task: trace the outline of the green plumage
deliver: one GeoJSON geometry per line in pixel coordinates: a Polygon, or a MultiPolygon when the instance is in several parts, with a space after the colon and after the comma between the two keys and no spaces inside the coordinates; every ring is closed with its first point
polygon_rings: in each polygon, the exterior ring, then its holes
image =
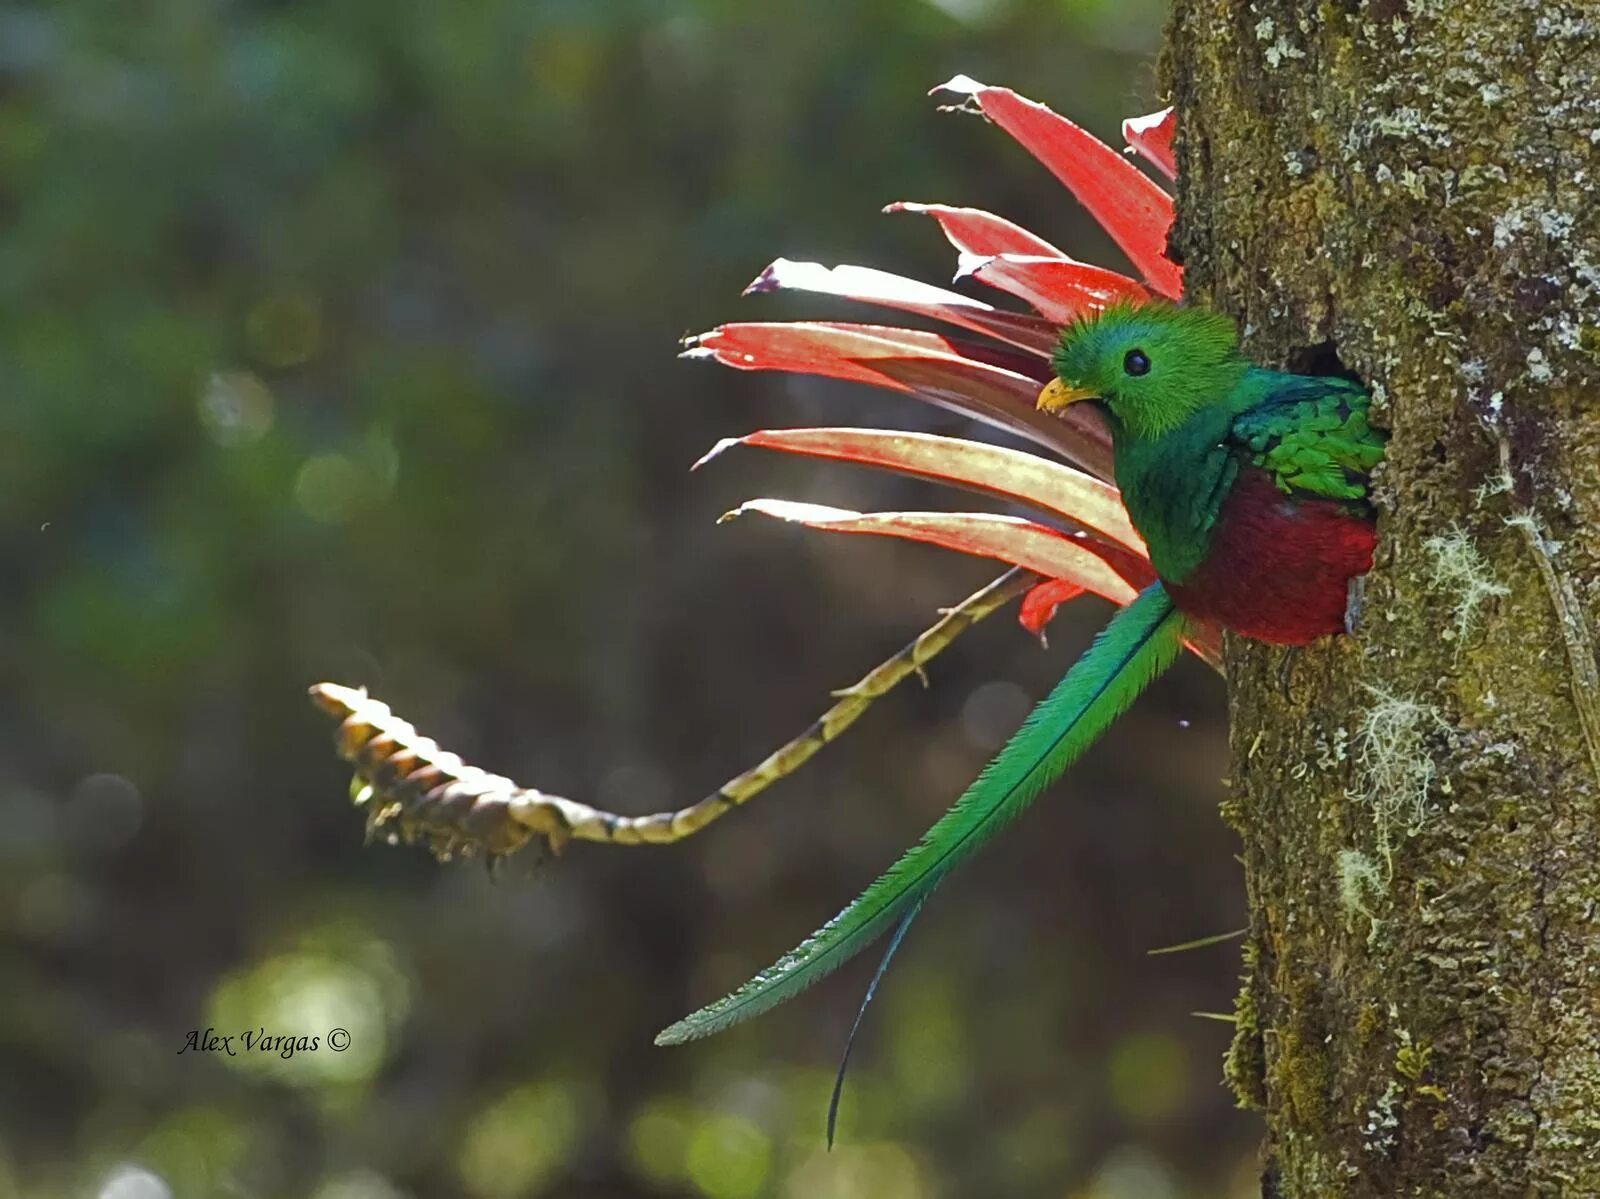
{"type": "Polygon", "coordinates": [[[1095,393],[1113,434],[1116,480],[1160,578],[1181,583],[1203,562],[1218,514],[1242,467],[1253,466],[1269,471],[1280,493],[1350,502],[1366,499],[1368,473],[1382,458],[1385,436],[1367,423],[1369,397],[1360,386],[1339,378],[1303,376],[1256,367],[1241,355],[1231,321],[1203,308],[1142,303],[1113,305],[1064,330],[1053,364],[1059,377],[1095,393]],[[1136,376],[1125,369],[1129,352],[1141,353],[1148,367],[1136,376]]]}
{"type": "Polygon", "coordinates": [[[803,943],[728,996],[672,1025],[657,1037],[657,1044],[674,1044],[712,1034],[764,1012],[806,988],[848,960],[927,897],[949,871],[970,856],[1033,801],[1047,784],[1056,779],[1181,651],[1185,621],[1159,583],[1151,586],[1117,616],[949,811],[871,887],[803,943]]]}
{"type": "Polygon", "coordinates": [[[1384,452],[1383,435],[1367,423],[1368,395],[1357,386],[1339,379],[1305,378],[1275,372],[1255,371],[1273,380],[1267,401],[1239,415],[1232,424],[1232,437],[1249,449],[1252,463],[1271,471],[1279,489],[1288,495],[1298,491],[1329,499],[1358,500],[1366,499],[1369,473],[1381,460],[1384,452]]]}

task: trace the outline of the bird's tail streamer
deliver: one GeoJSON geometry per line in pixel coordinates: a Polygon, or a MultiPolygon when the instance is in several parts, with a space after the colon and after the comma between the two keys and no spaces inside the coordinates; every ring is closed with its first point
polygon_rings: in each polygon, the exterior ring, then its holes
{"type": "Polygon", "coordinates": [[[674,1044],[714,1034],[768,1010],[818,981],[898,924],[888,961],[909,919],[948,872],[972,854],[1030,804],[1181,653],[1187,623],[1159,583],[1153,583],[1118,614],[949,811],[873,885],[812,936],[734,992],[675,1023],[657,1036],[657,1044],[674,1044]]]}

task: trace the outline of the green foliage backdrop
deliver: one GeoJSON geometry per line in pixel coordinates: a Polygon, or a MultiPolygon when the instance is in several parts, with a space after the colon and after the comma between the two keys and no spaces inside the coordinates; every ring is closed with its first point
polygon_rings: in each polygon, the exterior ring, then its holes
{"type": "Polygon", "coordinates": [[[988,206],[1091,258],[1106,246],[1044,172],[995,130],[935,111],[925,89],[958,71],[1020,88],[1110,137],[1121,115],[1146,110],[1162,7],[1154,0],[854,0],[772,5],[479,0],[457,4],[61,1],[0,11],[0,747],[0,1193],[42,1197],[709,1196],[1061,1196],[1182,1199],[1247,1193],[1253,1130],[1216,1084],[1227,1028],[1187,1014],[1228,1008],[1237,958],[1230,947],[1148,959],[1143,951],[1243,923],[1233,844],[1214,815],[1224,763],[1219,685],[1192,665],[1158,687],[1029,821],[940,897],[910,939],[868,1025],[831,1156],[820,1135],[830,1073],[868,966],[745,1030],[686,1050],[653,1049],[651,1033],[767,961],[843,903],[942,809],[1105,615],[1087,601],[1057,623],[1048,653],[1000,618],[937,663],[929,692],[896,695],[806,772],[684,848],[622,851],[582,847],[540,872],[435,865],[418,851],[368,849],[305,684],[323,678],[367,685],[453,749],[540,787],[637,811],[696,798],[806,723],[827,697],[993,573],[925,547],[864,543],[713,518],[750,494],[778,494],[850,506],[949,504],[919,485],[740,452],[691,477],[685,468],[719,436],[810,421],[960,430],[959,423],[880,393],[675,362],[678,337],[718,322],[831,311],[737,292],[773,256],[860,262],[943,282],[953,257],[930,222],[877,212],[897,198],[988,206]],[[205,1029],[351,1037],[347,1052],[179,1054],[188,1035],[205,1029]]]}

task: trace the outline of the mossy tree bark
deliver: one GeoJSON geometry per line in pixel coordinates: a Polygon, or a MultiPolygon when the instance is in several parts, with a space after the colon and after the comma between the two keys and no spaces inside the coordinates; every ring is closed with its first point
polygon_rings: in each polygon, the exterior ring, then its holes
{"type": "Polygon", "coordinates": [[[1600,54],[1600,12],[1590,0],[1176,0],[1164,73],[1179,111],[1180,216],[1173,237],[1192,297],[1238,317],[1252,355],[1265,363],[1352,371],[1372,387],[1393,440],[1380,476],[1381,540],[1355,636],[1296,650],[1229,645],[1234,767],[1228,813],[1242,835],[1252,917],[1228,1079],[1267,1124],[1262,1193],[1292,1199],[1356,1196],[1600,1195],[1600,699],[1594,633],[1600,602],[1600,54]]]}

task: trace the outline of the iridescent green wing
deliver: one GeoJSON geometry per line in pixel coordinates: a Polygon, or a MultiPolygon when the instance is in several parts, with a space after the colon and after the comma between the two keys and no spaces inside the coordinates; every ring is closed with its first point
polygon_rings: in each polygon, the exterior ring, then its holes
{"type": "Polygon", "coordinates": [[[1268,470],[1284,493],[1363,503],[1367,500],[1371,471],[1382,460],[1387,434],[1368,425],[1369,395],[1357,385],[1340,379],[1261,373],[1270,379],[1263,387],[1263,401],[1238,416],[1232,424],[1231,439],[1253,464],[1268,470]]]}

